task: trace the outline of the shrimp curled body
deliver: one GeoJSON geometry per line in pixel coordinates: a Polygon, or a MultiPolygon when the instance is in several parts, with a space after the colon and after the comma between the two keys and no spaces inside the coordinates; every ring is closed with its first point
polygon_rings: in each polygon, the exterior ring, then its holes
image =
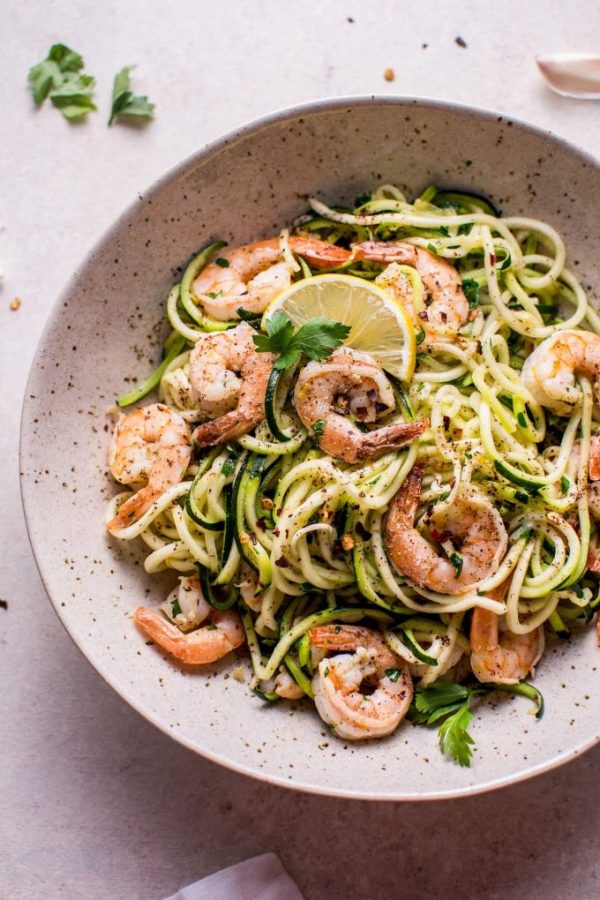
{"type": "Polygon", "coordinates": [[[190,356],[189,376],[194,397],[201,415],[211,419],[195,429],[193,439],[198,446],[208,446],[229,441],[249,432],[264,419],[265,413],[264,403],[265,393],[274,358],[271,353],[258,353],[252,339],[255,332],[247,323],[243,322],[229,331],[208,334],[198,340],[190,356]]]}
{"type": "Polygon", "coordinates": [[[524,634],[515,634],[509,631],[505,631],[499,634],[499,617],[491,611],[476,607],[473,612],[470,635],[471,651],[471,669],[480,682],[490,682],[502,684],[514,684],[525,678],[542,656],[545,645],[543,626],[539,626],[531,632],[524,634]]]}
{"type": "Polygon", "coordinates": [[[415,526],[415,519],[421,491],[422,467],[414,466],[390,505],[385,530],[386,549],[395,568],[419,586],[441,593],[457,595],[469,592],[479,582],[495,572],[507,549],[508,537],[500,515],[488,499],[470,486],[461,487],[457,496],[449,506],[444,506],[430,521],[430,528],[440,541],[455,540],[460,543],[460,565],[440,555],[415,526]]]}
{"type": "Polygon", "coordinates": [[[202,625],[194,630],[184,634],[181,630],[156,611],[143,607],[138,607],[134,613],[134,621],[148,637],[164,650],[181,662],[190,665],[204,665],[216,662],[233,650],[241,646],[246,639],[239,615],[233,610],[220,611],[212,608],[201,595],[198,578],[189,578],[186,587],[188,591],[193,588],[199,593],[198,602],[198,617],[202,625]]]}
{"type": "Polygon", "coordinates": [[[181,481],[191,459],[190,432],[188,424],[177,412],[162,404],[156,403],[135,410],[120,418],[115,428],[109,458],[109,464],[112,475],[118,482],[142,488],[121,505],[116,516],[107,525],[107,529],[112,532],[135,523],[164,492],[181,481]]]}
{"type": "Polygon", "coordinates": [[[398,279],[395,273],[395,264],[403,264],[411,266],[416,269],[429,296],[429,302],[422,319],[419,315],[418,324],[428,332],[452,334],[467,322],[469,314],[469,305],[463,290],[461,277],[457,270],[451,263],[423,248],[404,242],[388,242],[366,241],[352,245],[356,258],[390,265],[378,278],[377,282],[391,290],[404,305],[408,306],[408,312],[415,318],[414,312],[408,304],[403,280],[398,279]]]}
{"type": "Polygon", "coordinates": [[[375,422],[378,416],[393,409],[395,405],[394,393],[383,371],[369,355],[343,346],[323,362],[310,361],[300,373],[294,393],[294,403],[299,416],[305,426],[314,429],[318,436],[320,448],[328,454],[349,463],[375,459],[406,444],[423,433],[428,425],[427,421],[395,423],[369,432],[362,432],[349,417],[352,413],[360,422],[375,422]]]}
{"type": "MultiPolygon", "coordinates": [[[[242,246],[221,254],[218,262],[209,263],[196,278],[193,287],[195,295],[206,313],[220,320],[239,320],[238,308],[242,308],[250,312],[261,313],[277,295],[291,284],[292,271],[283,257],[279,239],[272,238],[242,246]]],[[[349,251],[316,239],[293,236],[288,239],[290,250],[318,268],[334,268],[347,261],[350,255],[349,251]]]]}
{"type": "Polygon", "coordinates": [[[333,728],[337,736],[347,740],[375,739],[387,736],[395,730],[408,711],[413,695],[412,680],[401,660],[388,648],[381,636],[366,627],[346,625],[332,625],[312,628],[308,635],[313,646],[340,654],[321,660],[313,680],[315,705],[322,719],[333,728]],[[359,690],[364,681],[376,686],[372,693],[364,694],[359,690]],[[350,649],[352,653],[339,653],[350,649]]]}
{"type": "Polygon", "coordinates": [[[576,382],[576,374],[586,375],[593,379],[597,398],[600,400],[600,336],[594,333],[574,330],[562,330],[555,333],[541,342],[525,361],[521,375],[522,382],[538,403],[550,409],[558,415],[569,416],[580,400],[581,394],[576,382]]]}

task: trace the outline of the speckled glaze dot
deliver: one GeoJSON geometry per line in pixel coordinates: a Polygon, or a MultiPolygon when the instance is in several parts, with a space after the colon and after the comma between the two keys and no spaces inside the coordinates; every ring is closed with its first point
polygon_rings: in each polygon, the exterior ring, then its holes
{"type": "Polygon", "coordinates": [[[30,535],[40,572],[58,614],[82,652],[127,702],[174,739],[217,762],[250,775],[302,790],[367,799],[422,799],[465,795],[522,779],[574,757],[600,738],[599,652],[591,631],[547,652],[535,680],[546,698],[546,717],[536,722],[526,700],[497,696],[482,702],[472,728],[477,747],[471,769],[462,769],[441,757],[434,732],[405,723],[390,740],[351,746],[333,738],[307,704],[266,706],[250,693],[248,676],[243,683],[230,676],[238,655],[204,671],[184,671],[143,639],[129,618],[139,602],[159,603],[176,580],[175,572],[149,578],[144,572],[140,547],[111,540],[103,529],[104,503],[114,490],[106,474],[105,407],[130,384],[146,375],[164,336],[165,295],[187,259],[204,243],[219,237],[235,245],[269,235],[305,210],[307,197],[313,193],[330,203],[346,203],[378,182],[394,182],[412,197],[430,183],[485,193],[506,213],[534,215],[554,225],[566,240],[570,265],[594,295],[600,287],[596,250],[600,243],[600,170],[594,161],[551,135],[492,114],[432,102],[386,97],[322,102],[272,116],[222,139],[183,163],[135,201],[83,263],[55,306],[35,358],[24,405],[21,456],[23,497],[30,535]]]}

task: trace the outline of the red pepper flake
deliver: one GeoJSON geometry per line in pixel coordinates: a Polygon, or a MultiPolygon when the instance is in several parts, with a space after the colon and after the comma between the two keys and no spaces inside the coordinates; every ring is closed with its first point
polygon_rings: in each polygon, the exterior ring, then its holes
{"type": "Polygon", "coordinates": [[[276,566],[280,567],[281,568],[288,568],[289,564],[287,560],[286,560],[284,556],[280,556],[275,562],[276,566]]]}
{"type": "Polygon", "coordinates": [[[492,252],[489,256],[489,260],[491,265],[496,265],[497,260],[497,256],[493,253],[492,252]]]}

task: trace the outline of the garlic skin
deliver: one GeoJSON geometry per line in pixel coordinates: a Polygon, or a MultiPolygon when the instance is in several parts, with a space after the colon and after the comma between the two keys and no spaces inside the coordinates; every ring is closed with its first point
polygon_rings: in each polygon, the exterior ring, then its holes
{"type": "Polygon", "coordinates": [[[584,53],[575,53],[563,52],[536,57],[536,62],[542,75],[551,89],[562,96],[580,99],[600,99],[600,56],[584,53]]]}

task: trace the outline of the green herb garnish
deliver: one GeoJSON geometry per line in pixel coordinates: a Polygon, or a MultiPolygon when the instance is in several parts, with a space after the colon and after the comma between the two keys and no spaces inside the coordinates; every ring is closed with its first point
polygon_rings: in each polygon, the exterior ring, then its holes
{"type": "Polygon", "coordinates": [[[480,290],[478,282],[474,279],[464,279],[462,283],[463,291],[468,302],[469,309],[476,309],[479,305],[479,292],[480,290]]]}
{"type": "Polygon", "coordinates": [[[112,103],[110,117],[108,122],[109,126],[119,117],[131,117],[137,119],[153,119],[155,106],[146,96],[134,95],[131,89],[131,81],[130,74],[136,66],[125,66],[114,78],[112,97],[112,103]]]}
{"type": "Polygon", "coordinates": [[[527,682],[507,685],[491,683],[468,685],[439,681],[429,686],[422,688],[418,687],[408,717],[416,724],[433,725],[444,719],[438,729],[440,750],[462,766],[470,766],[474,741],[468,730],[473,717],[470,707],[473,698],[482,694],[499,691],[525,696],[536,704],[536,718],[541,718],[544,711],[544,700],[539,690],[527,682]]]}
{"type": "Polygon", "coordinates": [[[177,616],[182,614],[181,606],[177,598],[171,602],[171,612],[174,619],[177,616]]]}
{"type": "Polygon", "coordinates": [[[463,565],[463,559],[462,555],[457,552],[454,552],[449,555],[449,561],[453,566],[455,570],[457,579],[459,577],[462,571],[463,565]]]}
{"type": "Polygon", "coordinates": [[[326,420],[321,419],[315,421],[312,426],[314,432],[319,438],[323,434],[326,427],[326,420]]]}
{"type": "Polygon", "coordinates": [[[417,724],[433,725],[441,719],[445,719],[439,727],[440,750],[462,766],[470,766],[474,741],[468,731],[472,716],[470,709],[470,701],[473,694],[472,690],[465,686],[450,682],[438,682],[428,687],[417,689],[411,712],[411,719],[417,724]]]}
{"type": "Polygon", "coordinates": [[[271,352],[279,354],[274,366],[276,369],[283,370],[295,364],[303,353],[313,360],[321,360],[327,357],[340,345],[350,332],[350,326],[321,317],[316,317],[309,320],[296,331],[288,316],[282,311],[277,311],[266,323],[267,335],[254,335],[253,340],[258,352],[271,352]]]}
{"type": "Polygon", "coordinates": [[[93,101],[93,91],[96,80],[91,76],[80,73],[84,63],[83,57],[63,44],[53,44],[45,60],[29,69],[28,80],[35,104],[39,106],[49,97],[53,105],[70,121],[80,120],[96,107],[93,101]]]}

